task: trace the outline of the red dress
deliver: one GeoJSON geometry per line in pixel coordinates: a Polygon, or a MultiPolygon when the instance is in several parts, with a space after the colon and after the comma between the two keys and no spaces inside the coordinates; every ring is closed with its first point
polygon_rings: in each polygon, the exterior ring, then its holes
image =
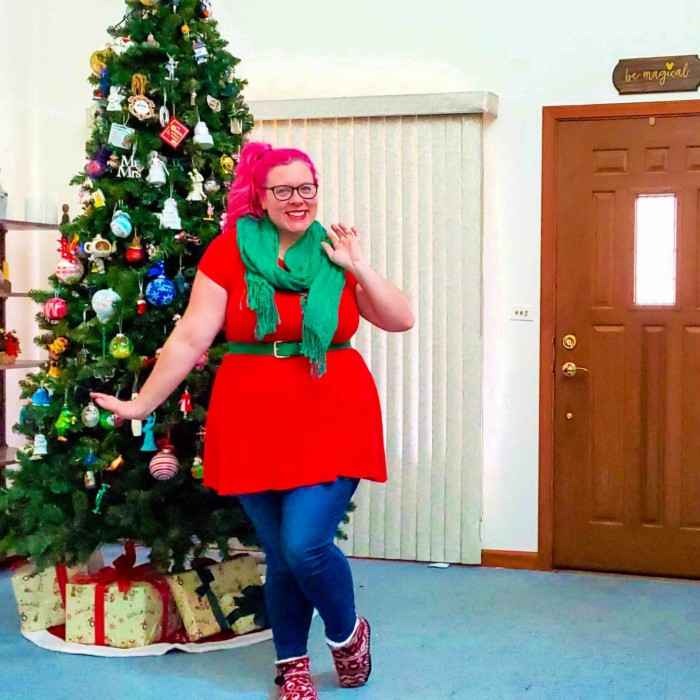
{"type": "MultiPolygon", "coordinates": [[[[207,416],[204,452],[204,485],[224,495],[286,489],[332,481],[339,476],[364,478],[383,483],[387,478],[380,404],[375,383],[361,355],[354,349],[327,351],[327,372],[319,378],[312,377],[308,358],[300,356],[283,359],[272,356],[226,355],[216,376],[207,416]]],[[[225,329],[228,341],[255,342],[256,313],[247,307],[247,290],[244,278],[245,268],[238,249],[235,232],[229,231],[212,241],[197,269],[228,292],[225,329]]],[[[275,299],[280,321],[275,333],[264,338],[265,342],[277,340],[300,341],[302,329],[301,294],[276,290],[275,299]]],[[[346,272],[346,283],[339,306],[339,320],[333,343],[347,342],[355,333],[360,322],[355,296],[356,279],[346,272]]]]}

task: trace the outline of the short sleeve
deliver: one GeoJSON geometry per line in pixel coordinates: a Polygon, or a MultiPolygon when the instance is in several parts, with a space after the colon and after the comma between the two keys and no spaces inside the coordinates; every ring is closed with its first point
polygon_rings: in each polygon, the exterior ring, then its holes
{"type": "Polygon", "coordinates": [[[235,233],[231,232],[222,233],[210,243],[199,262],[198,269],[214,282],[225,289],[229,289],[231,280],[232,270],[232,265],[235,242],[235,233]]]}

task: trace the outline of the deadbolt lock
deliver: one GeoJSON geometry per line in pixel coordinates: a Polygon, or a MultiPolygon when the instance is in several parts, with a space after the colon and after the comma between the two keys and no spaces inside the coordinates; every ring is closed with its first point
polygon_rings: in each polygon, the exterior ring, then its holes
{"type": "Polygon", "coordinates": [[[577,339],[575,335],[571,334],[566,334],[562,340],[563,347],[569,350],[573,350],[577,344],[577,339]]]}

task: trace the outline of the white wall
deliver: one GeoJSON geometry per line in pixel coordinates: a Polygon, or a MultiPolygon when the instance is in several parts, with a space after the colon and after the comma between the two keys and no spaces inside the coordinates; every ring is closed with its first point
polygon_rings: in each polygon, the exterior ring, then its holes
{"type": "MultiPolygon", "coordinates": [[[[248,100],[305,97],[488,90],[500,96],[499,117],[487,130],[485,239],[484,548],[534,551],[537,547],[538,395],[539,324],[508,321],[511,304],[539,305],[541,109],[544,105],[632,101],[646,98],[619,98],[611,83],[611,73],[619,58],[694,53],[700,36],[700,17],[695,2],[680,0],[662,7],[652,0],[591,0],[583,4],[538,0],[471,3],[460,0],[353,0],[306,0],[294,3],[287,0],[217,0],[214,8],[232,52],[243,60],[239,73],[250,80],[248,100]]],[[[106,40],[105,28],[122,17],[122,0],[17,3],[0,0],[0,178],[13,199],[33,196],[61,201],[70,196],[67,180],[83,165],[84,111],[91,101],[87,83],[89,54],[106,40]]],[[[695,92],[650,99],[695,98],[695,92]]]]}

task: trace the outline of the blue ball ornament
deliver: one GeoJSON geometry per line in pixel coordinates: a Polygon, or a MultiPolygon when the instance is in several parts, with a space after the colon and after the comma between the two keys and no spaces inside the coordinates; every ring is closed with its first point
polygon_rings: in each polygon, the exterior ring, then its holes
{"type": "Polygon", "coordinates": [[[149,274],[158,274],[155,278],[149,282],[145,291],[145,295],[148,302],[154,306],[165,306],[171,303],[175,298],[177,293],[175,285],[165,276],[164,267],[164,263],[161,261],[149,271],[149,274]]]}

